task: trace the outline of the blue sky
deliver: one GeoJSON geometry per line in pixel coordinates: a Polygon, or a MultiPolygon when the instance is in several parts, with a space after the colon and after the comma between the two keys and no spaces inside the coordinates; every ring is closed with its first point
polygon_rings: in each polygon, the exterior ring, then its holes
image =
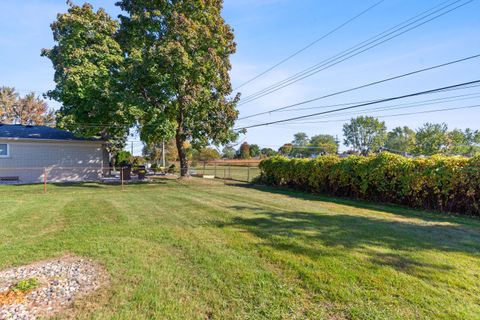
{"type": "MultiPolygon", "coordinates": [[[[343,63],[294,84],[280,91],[239,107],[242,116],[264,111],[418,69],[480,53],[480,1],[476,0],[466,6],[343,63]]],[[[233,57],[232,83],[235,87],[251,78],[366,8],[377,1],[341,0],[337,1],[315,0],[225,0],[224,17],[234,28],[238,47],[237,53],[233,57]]],[[[49,61],[45,58],[40,57],[40,49],[53,46],[52,35],[49,26],[59,12],[64,12],[67,7],[64,0],[0,0],[0,85],[14,86],[20,92],[36,91],[40,94],[53,87],[53,70],[49,61]]],[[[411,17],[443,1],[437,0],[385,0],[382,4],[349,25],[273,71],[240,89],[244,97],[321,61],[411,17]]],[[[396,81],[309,104],[301,107],[309,107],[368,100],[398,95],[480,79],[480,58],[472,61],[396,81]]],[[[251,129],[240,140],[276,148],[284,143],[291,141],[294,132],[303,131],[310,135],[325,133],[342,136],[342,119],[349,118],[354,115],[346,114],[341,116],[317,118],[321,123],[295,123],[251,129]]],[[[428,114],[383,118],[389,128],[405,124],[415,129],[426,122],[446,122],[450,128],[470,128],[480,129],[480,108],[428,114]]],[[[364,111],[365,114],[379,116],[424,110],[480,104],[480,97],[467,100],[393,111],[364,111]]],[[[316,110],[295,110],[256,117],[238,122],[238,126],[242,126],[306,114],[316,110]]],[[[114,0],[90,1],[96,8],[103,7],[114,17],[120,13],[114,5],[114,0]]],[[[404,103],[455,95],[480,93],[480,88],[402,101],[404,103]]],[[[59,103],[49,102],[52,107],[58,108],[59,103]]],[[[142,150],[138,144],[134,150],[142,150]]]]}

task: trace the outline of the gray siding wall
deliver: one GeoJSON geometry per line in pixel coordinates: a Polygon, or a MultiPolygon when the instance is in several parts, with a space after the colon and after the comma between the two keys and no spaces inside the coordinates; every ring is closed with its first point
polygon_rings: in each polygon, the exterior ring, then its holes
{"type": "Polygon", "coordinates": [[[98,143],[66,142],[40,141],[18,141],[4,140],[0,139],[0,143],[7,143],[9,146],[9,158],[0,158],[0,177],[19,177],[21,183],[36,183],[43,182],[45,170],[47,173],[47,178],[48,182],[89,181],[94,181],[101,178],[104,166],[104,152],[102,144],[98,143]]]}

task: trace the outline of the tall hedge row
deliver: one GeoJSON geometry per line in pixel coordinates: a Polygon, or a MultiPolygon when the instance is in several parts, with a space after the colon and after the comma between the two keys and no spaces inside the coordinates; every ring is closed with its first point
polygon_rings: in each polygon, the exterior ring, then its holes
{"type": "Polygon", "coordinates": [[[480,156],[469,159],[465,158],[436,156],[428,158],[408,158],[387,153],[383,153],[379,155],[368,157],[352,156],[342,159],[335,156],[325,156],[314,159],[292,159],[277,157],[265,160],[260,163],[261,175],[260,179],[265,183],[273,185],[283,185],[306,191],[328,194],[336,196],[343,196],[375,201],[388,202],[419,208],[480,216],[480,156]]]}

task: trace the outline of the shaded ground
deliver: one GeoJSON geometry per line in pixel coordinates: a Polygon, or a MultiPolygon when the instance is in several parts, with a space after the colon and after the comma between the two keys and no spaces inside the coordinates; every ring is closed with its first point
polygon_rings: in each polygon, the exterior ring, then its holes
{"type": "Polygon", "coordinates": [[[68,252],[95,259],[104,265],[110,274],[112,285],[111,291],[102,298],[80,304],[75,307],[84,318],[148,319],[155,318],[182,319],[391,319],[476,319],[480,313],[480,222],[476,220],[353,201],[335,199],[264,187],[228,186],[222,182],[193,179],[187,182],[168,180],[152,185],[128,185],[123,193],[118,186],[88,185],[49,186],[49,193],[44,196],[38,186],[0,186],[0,269],[60,255],[68,252]]]}

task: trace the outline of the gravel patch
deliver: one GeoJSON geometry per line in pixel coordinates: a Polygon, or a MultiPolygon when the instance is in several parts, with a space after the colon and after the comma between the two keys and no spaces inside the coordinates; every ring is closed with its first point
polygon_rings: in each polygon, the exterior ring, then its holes
{"type": "Polygon", "coordinates": [[[30,265],[0,271],[0,319],[30,320],[53,316],[72,304],[74,300],[93,292],[99,289],[107,279],[105,271],[97,264],[89,260],[70,256],[63,258],[35,263],[30,265]],[[19,281],[33,279],[38,280],[38,287],[25,292],[20,292],[12,290],[19,281]]]}

